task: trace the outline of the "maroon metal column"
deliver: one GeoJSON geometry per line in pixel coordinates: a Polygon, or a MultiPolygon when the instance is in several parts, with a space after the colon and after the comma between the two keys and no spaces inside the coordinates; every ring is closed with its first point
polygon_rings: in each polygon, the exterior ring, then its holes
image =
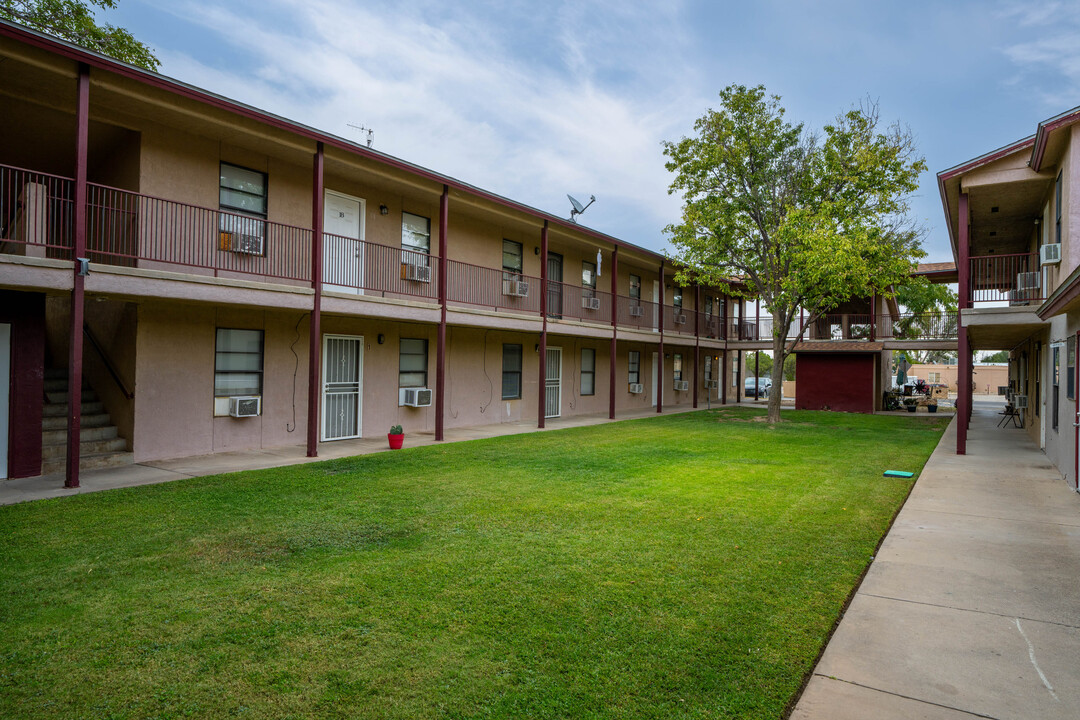
{"type": "Polygon", "coordinates": [[[545,425],[546,407],[546,360],[547,338],[547,274],[548,252],[548,221],[545,219],[541,234],[541,292],[540,301],[542,320],[542,329],[539,348],[538,428],[543,429],[545,425]]]}
{"type": "Polygon", "coordinates": [[[872,293],[871,298],[871,312],[870,335],[870,341],[873,342],[876,338],[876,293],[872,293]]]}
{"type": "Polygon", "coordinates": [[[722,383],[721,396],[721,402],[726,405],[727,400],[729,363],[730,359],[728,352],[728,314],[730,299],[725,295],[723,299],[722,326],[722,336],[724,340],[723,365],[721,379],[722,383]]]}
{"type": "Polygon", "coordinates": [[[438,267],[438,296],[440,304],[440,321],[437,338],[436,396],[435,409],[435,441],[444,440],[445,392],[445,366],[447,299],[446,285],[448,269],[447,265],[448,203],[449,186],[444,184],[443,191],[440,201],[439,232],[440,232],[438,267]]]}
{"type": "Polygon", "coordinates": [[[324,147],[322,142],[318,142],[313,157],[312,230],[311,247],[312,286],[314,290],[313,304],[309,326],[309,356],[307,446],[306,453],[308,457],[317,457],[320,425],[320,408],[321,388],[320,384],[321,330],[322,258],[323,241],[324,147]]]}
{"type": "Polygon", "coordinates": [[[963,323],[963,309],[969,306],[971,285],[969,275],[970,270],[969,263],[969,203],[967,194],[962,192],[959,196],[958,215],[958,377],[957,426],[957,454],[961,455],[966,454],[966,443],[971,404],[972,358],[966,328],[963,323]]]}
{"type": "Polygon", "coordinates": [[[68,372],[68,401],[67,450],[65,476],[65,488],[79,488],[81,416],[82,368],[83,362],[83,335],[85,292],[85,278],[81,271],[82,261],[86,256],[86,223],[89,90],[90,70],[88,64],[80,64],[77,88],[75,162],[73,280],[70,308],[70,326],[68,372]]]}
{"type": "Polygon", "coordinates": [[[609,419],[615,419],[616,403],[616,384],[617,332],[618,302],[617,287],[618,269],[618,247],[614,246],[612,254],[611,277],[612,317],[611,316],[612,334],[610,346],[609,375],[609,419]]]}
{"type": "MultiPolygon", "coordinates": [[[[760,349],[755,350],[755,368],[754,366],[755,376],[754,387],[755,401],[760,400],[759,387],[759,382],[760,374],[759,369],[760,349]]],[[[754,336],[756,340],[760,341],[761,337],[760,324],[760,298],[756,298],[755,305],[755,325],[754,336]]]]}
{"type": "Polygon", "coordinates": [[[695,410],[698,406],[698,385],[697,387],[699,368],[700,340],[700,329],[699,325],[700,313],[700,286],[695,284],[695,320],[694,324],[695,332],[695,350],[693,368],[693,378],[691,384],[692,396],[693,394],[692,406],[695,410]]]}
{"type": "Polygon", "coordinates": [[[657,376],[657,413],[662,413],[663,399],[664,375],[663,371],[664,365],[664,317],[665,301],[664,264],[662,261],[659,267],[659,285],[660,291],[659,296],[658,319],[659,341],[657,376]]]}

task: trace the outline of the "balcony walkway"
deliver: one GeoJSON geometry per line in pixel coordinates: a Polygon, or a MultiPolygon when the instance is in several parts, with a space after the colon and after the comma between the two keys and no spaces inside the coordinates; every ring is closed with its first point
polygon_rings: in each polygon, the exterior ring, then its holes
{"type": "Polygon", "coordinates": [[[955,421],[949,428],[927,464],[833,636],[794,711],[790,720],[910,719],[961,720],[973,718],[1062,720],[1080,716],[1080,499],[1022,429],[996,427],[1001,401],[975,398],[966,456],[955,456],[955,421]]]}
{"type": "MultiPolygon", "coordinates": [[[[320,443],[318,458],[307,458],[304,444],[248,451],[228,452],[164,460],[151,461],[118,467],[80,471],[80,489],[65,489],[63,473],[27,478],[0,480],[0,505],[127,487],[166,482],[185,478],[290,465],[388,451],[388,442],[385,435],[370,438],[320,443]]],[[[534,432],[538,431],[535,419],[510,423],[497,423],[471,427],[446,429],[444,443],[534,432]]],[[[615,420],[609,420],[607,413],[547,419],[546,430],[586,426],[656,416],[655,406],[638,410],[619,412],[615,420]]],[[[434,432],[409,432],[405,439],[405,448],[435,444],[434,432]]],[[[663,415],[693,412],[693,407],[664,408],[663,415]]],[[[700,402],[698,410],[706,410],[706,403],[700,402]]],[[[753,399],[747,399],[746,406],[755,404],[753,399]]]]}

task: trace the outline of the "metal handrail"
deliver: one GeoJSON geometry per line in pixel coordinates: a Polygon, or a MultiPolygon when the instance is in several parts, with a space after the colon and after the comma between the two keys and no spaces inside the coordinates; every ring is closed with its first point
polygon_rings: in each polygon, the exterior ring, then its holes
{"type": "Polygon", "coordinates": [[[127,389],[110,359],[86,322],[83,327],[84,334],[103,361],[108,372],[126,399],[134,399],[134,392],[127,389]]]}

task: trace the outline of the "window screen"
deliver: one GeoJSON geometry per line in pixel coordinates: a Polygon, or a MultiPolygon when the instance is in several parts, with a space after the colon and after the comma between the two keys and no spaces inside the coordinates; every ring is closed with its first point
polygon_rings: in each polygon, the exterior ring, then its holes
{"type": "Polygon", "coordinates": [[[427,387],[427,373],[428,361],[427,357],[428,341],[424,339],[417,339],[401,338],[400,343],[399,368],[399,387],[427,387]]]}
{"type": "Polygon", "coordinates": [[[263,359],[263,330],[252,330],[217,328],[216,336],[214,397],[246,396],[245,395],[262,395],[263,359]]]}

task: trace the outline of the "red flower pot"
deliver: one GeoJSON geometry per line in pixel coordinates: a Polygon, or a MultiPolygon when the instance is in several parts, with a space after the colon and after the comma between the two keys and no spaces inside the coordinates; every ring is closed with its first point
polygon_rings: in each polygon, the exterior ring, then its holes
{"type": "Polygon", "coordinates": [[[388,436],[389,445],[390,449],[394,450],[401,449],[403,444],[404,438],[404,434],[389,434],[388,432],[387,438],[388,436]]]}

